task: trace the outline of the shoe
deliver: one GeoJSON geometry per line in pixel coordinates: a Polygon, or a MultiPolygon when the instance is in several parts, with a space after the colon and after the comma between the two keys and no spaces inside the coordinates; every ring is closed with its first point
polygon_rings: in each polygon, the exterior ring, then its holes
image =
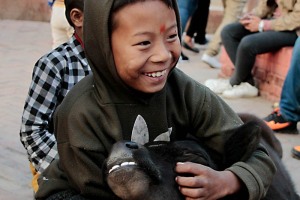
{"type": "Polygon", "coordinates": [[[276,132],[292,134],[296,134],[298,133],[297,126],[297,122],[291,122],[285,119],[284,118],[280,113],[280,109],[279,108],[275,108],[273,112],[269,115],[263,119],[268,126],[274,131],[276,132]]]}
{"type": "Polygon", "coordinates": [[[300,159],[300,146],[295,146],[294,148],[293,146],[292,153],[292,157],[297,158],[295,159],[300,159]]]}
{"type": "Polygon", "coordinates": [[[232,88],[231,84],[229,83],[229,79],[209,79],[205,81],[204,85],[217,94],[222,94],[223,92],[224,91],[229,89],[232,88]]]}
{"type": "Polygon", "coordinates": [[[254,97],[258,96],[258,89],[250,84],[246,82],[242,82],[242,83],[238,85],[234,85],[231,89],[227,90],[225,90],[222,94],[223,97],[228,98],[235,98],[250,97],[254,97]]]}
{"type": "Polygon", "coordinates": [[[184,54],[181,52],[181,60],[184,61],[189,61],[189,57],[184,54]]]}
{"type": "Polygon", "coordinates": [[[189,44],[183,41],[183,43],[182,43],[184,48],[185,48],[195,53],[199,53],[200,51],[198,48],[190,46],[189,44]]]}
{"type": "Polygon", "coordinates": [[[215,56],[209,56],[209,55],[204,53],[201,59],[203,59],[201,60],[210,66],[210,67],[215,68],[221,68],[221,65],[217,57],[215,56]]]}

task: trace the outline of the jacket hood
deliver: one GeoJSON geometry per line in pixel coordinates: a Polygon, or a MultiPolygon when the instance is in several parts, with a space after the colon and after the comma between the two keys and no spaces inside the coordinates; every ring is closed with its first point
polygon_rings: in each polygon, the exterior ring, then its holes
{"type": "MultiPolygon", "coordinates": [[[[138,95],[140,92],[135,91],[127,86],[120,78],[117,73],[115,65],[110,41],[111,37],[109,30],[111,13],[114,3],[119,0],[90,0],[85,2],[84,15],[84,41],[86,57],[93,72],[94,80],[94,86],[99,94],[103,94],[103,90],[106,90],[110,95],[111,100],[107,99],[107,101],[113,101],[128,98],[128,93],[132,93],[135,97],[144,95],[138,95]],[[106,85],[110,86],[109,90],[102,88],[106,85]],[[115,99],[113,94],[119,94],[115,99]]],[[[181,39],[180,20],[179,13],[176,0],[172,0],[173,5],[177,20],[177,24],[179,36],[181,39]]],[[[105,103],[106,100],[102,99],[105,103]]]]}

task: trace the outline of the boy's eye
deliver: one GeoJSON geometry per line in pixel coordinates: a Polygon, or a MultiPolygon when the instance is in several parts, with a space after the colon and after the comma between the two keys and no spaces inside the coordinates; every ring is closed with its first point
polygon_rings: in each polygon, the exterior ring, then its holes
{"type": "Polygon", "coordinates": [[[148,41],[145,41],[138,43],[135,45],[144,46],[150,45],[150,42],[148,41]]]}
{"type": "Polygon", "coordinates": [[[168,41],[175,41],[177,38],[178,34],[173,34],[168,37],[168,41]]]}

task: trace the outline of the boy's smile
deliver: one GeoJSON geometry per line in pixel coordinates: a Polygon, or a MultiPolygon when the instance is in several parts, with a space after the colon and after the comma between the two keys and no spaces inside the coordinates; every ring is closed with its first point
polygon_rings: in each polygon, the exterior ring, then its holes
{"type": "Polygon", "coordinates": [[[167,80],[168,74],[175,65],[180,55],[181,47],[178,35],[177,23],[175,13],[173,9],[167,7],[162,1],[156,0],[150,0],[152,1],[139,2],[126,6],[115,13],[113,17],[113,23],[115,27],[112,32],[112,48],[116,69],[120,77],[126,84],[135,89],[147,93],[152,93],[160,91],[164,86],[167,80]]]}

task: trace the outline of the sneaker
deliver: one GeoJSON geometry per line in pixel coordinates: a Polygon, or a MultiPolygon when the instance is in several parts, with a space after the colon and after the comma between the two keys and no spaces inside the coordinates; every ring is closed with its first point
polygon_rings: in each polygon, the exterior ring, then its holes
{"type": "Polygon", "coordinates": [[[297,128],[297,122],[291,122],[285,119],[284,118],[280,113],[280,109],[278,108],[276,108],[272,113],[263,119],[268,126],[274,131],[283,133],[296,134],[298,133],[297,128]]]}
{"type": "Polygon", "coordinates": [[[272,105],[273,110],[272,113],[267,116],[268,117],[263,118],[264,121],[268,122],[274,120],[274,119],[277,115],[281,115],[279,114],[280,112],[280,107],[278,106],[274,107],[274,105],[272,105]]]}
{"type": "Polygon", "coordinates": [[[229,89],[232,88],[231,84],[229,83],[229,79],[209,79],[205,81],[204,85],[217,94],[222,94],[223,92],[224,91],[229,89]]]}
{"type": "Polygon", "coordinates": [[[292,153],[292,157],[297,158],[295,159],[300,159],[300,146],[295,146],[294,148],[293,146],[292,153]]]}
{"type": "Polygon", "coordinates": [[[223,97],[228,98],[235,98],[250,97],[254,97],[258,96],[258,89],[250,84],[246,82],[242,82],[242,83],[238,85],[234,85],[231,89],[227,90],[225,90],[222,94],[223,97]]]}
{"type": "Polygon", "coordinates": [[[215,68],[221,68],[221,65],[217,57],[218,56],[211,56],[205,53],[202,56],[201,60],[210,66],[210,67],[215,68]]]}

